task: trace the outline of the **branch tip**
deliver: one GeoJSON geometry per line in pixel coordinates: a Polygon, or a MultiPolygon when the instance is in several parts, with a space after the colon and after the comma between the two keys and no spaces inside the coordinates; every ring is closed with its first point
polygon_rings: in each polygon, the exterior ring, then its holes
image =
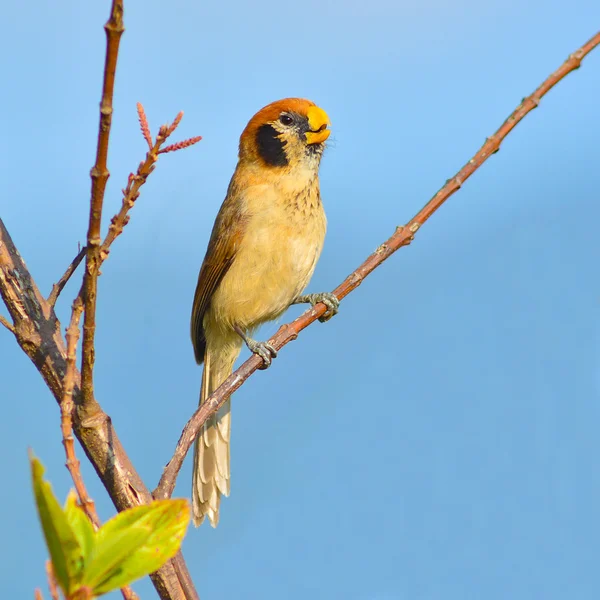
{"type": "Polygon", "coordinates": [[[2,325],[7,329],[13,334],[16,334],[16,330],[13,324],[10,323],[4,316],[0,315],[0,324],[2,325]]]}
{"type": "Polygon", "coordinates": [[[50,295],[48,297],[48,302],[51,307],[54,307],[60,294],[75,271],[86,255],[87,248],[85,247],[81,248],[79,243],[78,245],[78,253],[69,266],[63,275],[57,283],[53,285],[50,295]]]}
{"type": "Polygon", "coordinates": [[[152,149],[153,145],[152,139],[148,122],[143,106],[139,101],[136,105],[138,114],[138,117],[142,134],[148,145],[149,149],[152,149]]]}
{"type": "Polygon", "coordinates": [[[161,149],[158,153],[161,154],[177,151],[191,146],[197,143],[202,140],[202,136],[197,136],[181,141],[161,149]]]}
{"type": "Polygon", "coordinates": [[[180,111],[175,118],[173,122],[168,128],[166,133],[166,137],[168,137],[173,133],[180,123],[182,119],[184,114],[183,111],[180,111]]]}

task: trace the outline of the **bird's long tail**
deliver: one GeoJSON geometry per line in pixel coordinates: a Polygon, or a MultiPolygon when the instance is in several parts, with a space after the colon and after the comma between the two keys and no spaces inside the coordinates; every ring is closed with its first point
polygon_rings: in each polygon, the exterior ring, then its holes
{"type": "MultiPolygon", "coordinates": [[[[230,491],[230,428],[231,418],[229,398],[224,405],[206,421],[195,442],[192,487],[192,504],[194,525],[199,526],[207,515],[212,526],[216,528],[219,518],[220,494],[228,496],[230,491]]],[[[237,335],[228,340],[220,339],[217,347],[208,345],[205,352],[200,404],[231,374],[234,363],[240,351],[241,341],[237,335]]]]}

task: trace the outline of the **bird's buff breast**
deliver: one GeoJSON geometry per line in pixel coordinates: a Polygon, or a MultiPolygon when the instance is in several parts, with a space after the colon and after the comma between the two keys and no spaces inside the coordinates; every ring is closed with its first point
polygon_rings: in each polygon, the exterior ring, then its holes
{"type": "Polygon", "coordinates": [[[231,325],[237,325],[250,330],[264,322],[275,319],[280,316],[306,287],[311,278],[323,246],[326,228],[326,220],[319,196],[318,185],[297,194],[286,193],[283,197],[275,191],[269,190],[254,201],[251,197],[248,202],[249,215],[242,245],[232,264],[212,298],[210,311],[231,325]]]}

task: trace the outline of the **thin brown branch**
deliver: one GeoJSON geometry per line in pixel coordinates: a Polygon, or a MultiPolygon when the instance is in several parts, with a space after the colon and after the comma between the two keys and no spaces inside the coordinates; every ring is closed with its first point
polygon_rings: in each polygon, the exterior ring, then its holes
{"type": "Polygon", "coordinates": [[[36,588],[34,592],[34,600],[43,600],[43,595],[40,588],[36,588]]]}
{"type": "Polygon", "coordinates": [[[0,315],[0,325],[2,325],[12,333],[15,335],[16,331],[14,327],[4,316],[0,315]]]}
{"type": "Polygon", "coordinates": [[[129,212],[133,207],[140,194],[140,189],[146,181],[149,175],[153,172],[158,156],[158,152],[160,145],[164,142],[164,138],[159,135],[153,147],[147,152],[145,160],[140,163],[135,174],[131,173],[129,176],[126,188],[122,190],[123,194],[122,205],[118,213],[112,217],[108,232],[101,246],[101,254],[100,258],[103,262],[108,255],[110,247],[116,238],[122,233],[124,228],[129,223],[129,212]]]}
{"type": "Polygon", "coordinates": [[[139,600],[139,596],[133,591],[131,587],[125,587],[120,590],[124,600],[139,600]]]}
{"type": "Polygon", "coordinates": [[[84,405],[90,404],[93,397],[93,381],[94,349],[97,282],[100,267],[101,221],[104,195],[109,173],[107,166],[108,149],[113,111],[112,103],[117,62],[120,40],[124,30],[123,17],[123,0],[113,0],[110,15],[105,27],[107,41],[102,96],[100,106],[100,117],[96,161],[91,173],[92,180],[89,223],[87,236],[86,267],[83,284],[84,320],[82,354],[82,379],[81,383],[84,405]]]}
{"type": "Polygon", "coordinates": [[[48,298],[48,303],[54,308],[59,295],[86,255],[86,246],[82,249],[80,249],[77,255],[73,260],[63,275],[57,283],[52,286],[51,292],[48,298]]]}
{"type": "Polygon", "coordinates": [[[57,582],[54,573],[52,564],[50,560],[47,560],[45,564],[47,578],[49,589],[50,595],[52,600],[59,600],[59,594],[57,582]]]}
{"type": "Polygon", "coordinates": [[[147,118],[142,104],[138,102],[136,105],[137,109],[140,126],[142,134],[148,145],[149,149],[152,149],[153,145],[152,139],[147,118]]]}
{"type": "MultiPolygon", "coordinates": [[[[360,285],[369,274],[400,248],[409,244],[418,230],[452,194],[459,190],[462,185],[490,156],[499,150],[501,142],[528,113],[538,106],[542,97],[568,74],[579,67],[583,58],[600,44],[600,31],[575,52],[530,95],[522,101],[501,126],[455,176],[451,178],[405,226],[397,228],[394,234],[386,241],[332,292],[341,300],[360,285]]],[[[173,492],[177,476],[184,459],[201,427],[207,419],[219,409],[234,391],[238,389],[262,364],[262,360],[254,354],[234,372],[196,411],[184,427],[173,456],[166,466],[153,496],[158,499],[170,497],[173,492]]],[[[315,321],[326,312],[326,305],[319,303],[290,323],[283,325],[268,342],[278,351],[284,346],[297,338],[299,333],[315,321]]]]}
{"type": "MultiPolygon", "coordinates": [[[[63,378],[67,371],[67,350],[61,331],[61,326],[52,307],[48,303],[38,288],[8,232],[0,218],[0,293],[13,320],[17,342],[33,363],[58,403],[63,399],[63,378]]],[[[93,396],[91,403],[93,417],[87,417],[89,410],[83,411],[80,373],[76,370],[74,374],[73,400],[75,407],[73,418],[73,429],[76,436],[116,507],[120,511],[150,502],[153,498],[132,464],[121,443],[109,416],[104,412],[93,396]]],[[[151,576],[161,600],[197,600],[198,596],[194,588],[181,553],[151,576]]]]}
{"type": "Polygon", "coordinates": [[[73,392],[75,380],[76,364],[76,349],[80,334],[79,323],[83,309],[82,299],[78,296],[73,303],[71,320],[66,333],[67,346],[66,369],[63,385],[62,399],[60,403],[61,417],[61,428],[67,461],[66,465],[72,478],[81,506],[96,529],[100,527],[100,521],[95,508],[95,504],[88,494],[79,468],[80,463],[75,454],[73,432],[72,428],[74,407],[73,398],[73,392]]]}

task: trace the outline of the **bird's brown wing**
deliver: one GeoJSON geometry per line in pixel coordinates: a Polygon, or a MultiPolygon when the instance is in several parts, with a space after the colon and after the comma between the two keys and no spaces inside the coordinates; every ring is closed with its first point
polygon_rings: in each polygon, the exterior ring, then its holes
{"type": "Polygon", "coordinates": [[[203,362],[206,342],[204,334],[203,319],[212,297],[222,279],[227,272],[234,260],[244,234],[245,220],[241,210],[242,202],[229,193],[218,214],[214,224],[207,250],[199,275],[193,303],[191,322],[191,336],[196,360],[199,365],[203,362]]]}

